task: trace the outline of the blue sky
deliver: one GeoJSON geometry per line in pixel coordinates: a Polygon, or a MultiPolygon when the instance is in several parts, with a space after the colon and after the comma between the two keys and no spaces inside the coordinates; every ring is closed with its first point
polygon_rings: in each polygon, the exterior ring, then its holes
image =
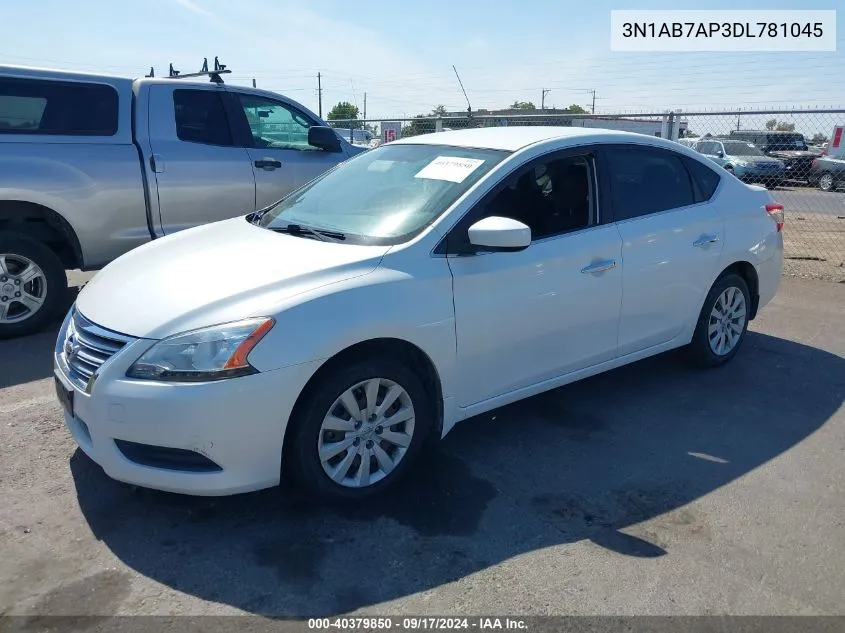
{"type": "MultiPolygon", "coordinates": [[[[324,114],[336,101],[349,100],[362,108],[366,91],[368,117],[393,117],[428,112],[440,103],[455,111],[467,108],[451,68],[456,65],[475,109],[504,107],[516,100],[531,100],[539,106],[542,88],[549,89],[546,106],[590,105],[590,90],[597,90],[596,112],[683,110],[737,108],[845,106],[845,10],[837,15],[837,53],[610,53],[610,9],[676,9],[761,8],[761,2],[634,2],[595,0],[588,2],[509,3],[431,0],[426,2],[294,2],[280,0],[4,0],[0,28],[0,63],[48,66],[140,77],[153,65],[158,75],[166,72],[169,61],[185,73],[199,68],[203,56],[218,56],[234,71],[230,83],[250,83],[254,77],[259,87],[280,91],[317,111],[316,72],[322,72],[324,114]]],[[[838,2],[768,1],[763,6],[770,9],[836,9],[838,2]]]]}

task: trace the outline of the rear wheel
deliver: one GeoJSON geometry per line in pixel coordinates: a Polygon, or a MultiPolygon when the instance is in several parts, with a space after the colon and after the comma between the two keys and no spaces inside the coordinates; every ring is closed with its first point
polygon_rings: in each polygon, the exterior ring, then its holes
{"type": "Polygon", "coordinates": [[[826,192],[833,191],[835,187],[835,181],[833,175],[829,172],[824,172],[819,179],[819,187],[821,190],[826,192]]]}
{"type": "Polygon", "coordinates": [[[305,395],[293,418],[283,461],[299,485],[321,500],[333,502],[355,501],[370,497],[392,487],[402,479],[417,458],[434,423],[435,406],[416,373],[405,365],[392,359],[372,358],[331,370],[305,395]]]}
{"type": "Polygon", "coordinates": [[[67,294],[67,280],[63,265],[56,254],[45,245],[21,234],[10,232],[0,232],[0,339],[22,336],[39,331],[54,319],[62,308],[67,294]]]}
{"type": "Polygon", "coordinates": [[[742,277],[734,273],[728,273],[717,279],[706,298],[700,314],[692,340],[688,348],[689,357],[697,364],[704,367],[714,367],[724,364],[736,355],[746,335],[750,312],[751,300],[747,284],[742,277]]]}

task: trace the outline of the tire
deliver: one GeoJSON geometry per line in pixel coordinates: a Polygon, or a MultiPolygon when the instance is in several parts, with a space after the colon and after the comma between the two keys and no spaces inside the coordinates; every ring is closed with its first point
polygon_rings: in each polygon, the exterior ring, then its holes
{"type": "Polygon", "coordinates": [[[58,257],[49,247],[20,233],[2,231],[0,235],[0,339],[19,337],[40,331],[56,319],[65,305],[68,292],[68,284],[64,266],[58,257]],[[34,266],[36,275],[30,282],[16,277],[25,270],[33,271],[30,265],[34,266]],[[19,300],[33,297],[40,299],[40,305],[34,307],[24,304],[19,300]]]}
{"type": "MultiPolygon", "coordinates": [[[[751,304],[750,292],[744,279],[736,273],[727,273],[718,278],[707,295],[698,319],[691,343],[687,347],[687,354],[691,361],[702,367],[716,367],[724,364],[733,358],[740,348],[746,336],[751,304]],[[727,292],[730,299],[731,289],[742,294],[741,305],[743,314],[738,338],[728,350],[717,354],[719,340],[732,341],[730,337],[722,338],[722,329],[718,321],[712,322],[712,315],[723,303],[727,292]],[[711,325],[715,325],[716,333],[713,345],[711,343],[711,325]]],[[[737,326],[741,323],[732,318],[729,322],[737,326]]],[[[740,302],[737,298],[733,298],[733,306],[740,302]]],[[[732,314],[738,315],[740,311],[738,307],[732,314]]],[[[735,327],[731,330],[736,333],[735,327]]]]}
{"type": "Polygon", "coordinates": [[[831,172],[825,172],[820,175],[818,183],[818,187],[823,191],[828,192],[836,190],[836,183],[835,178],[831,172]]]}
{"type": "MultiPolygon", "coordinates": [[[[378,495],[394,487],[406,475],[420,455],[430,431],[435,425],[435,408],[433,400],[414,371],[398,360],[373,356],[350,365],[334,367],[306,392],[294,412],[286,439],[282,465],[282,479],[289,475],[300,490],[323,502],[334,503],[354,502],[378,495]],[[377,421],[368,426],[368,421],[359,424],[360,428],[331,431],[323,428],[324,419],[330,412],[342,421],[348,417],[348,409],[338,402],[342,395],[355,386],[377,379],[382,382],[377,394],[380,403],[384,403],[384,396],[395,385],[405,392],[396,402],[403,407],[386,419],[402,413],[406,416],[409,402],[413,411],[411,433],[407,422],[399,422],[379,431],[377,421]],[[353,479],[360,481],[362,457],[354,451],[368,451],[371,455],[370,484],[356,487],[353,479]],[[351,445],[335,455],[325,468],[319,453],[320,448],[338,450],[336,446],[352,440],[357,434],[359,443],[351,445]],[[391,458],[395,465],[386,475],[381,469],[381,463],[375,452],[380,449],[391,458]],[[388,432],[394,438],[401,436],[411,438],[400,457],[398,453],[403,448],[386,440],[388,432]],[[341,472],[345,465],[347,474],[343,485],[332,479],[326,468],[341,472]]],[[[366,396],[362,388],[357,405],[365,404],[366,396]]],[[[388,414],[398,405],[394,404],[387,409],[388,414]]]]}

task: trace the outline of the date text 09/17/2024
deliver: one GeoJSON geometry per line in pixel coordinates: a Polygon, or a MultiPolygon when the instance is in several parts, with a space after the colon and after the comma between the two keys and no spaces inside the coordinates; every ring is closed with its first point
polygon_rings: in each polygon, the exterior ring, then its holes
{"type": "Polygon", "coordinates": [[[387,631],[402,630],[406,631],[419,630],[527,630],[527,624],[524,619],[507,617],[404,617],[400,618],[382,617],[363,617],[313,618],[308,620],[308,630],[382,630],[387,631]]]}

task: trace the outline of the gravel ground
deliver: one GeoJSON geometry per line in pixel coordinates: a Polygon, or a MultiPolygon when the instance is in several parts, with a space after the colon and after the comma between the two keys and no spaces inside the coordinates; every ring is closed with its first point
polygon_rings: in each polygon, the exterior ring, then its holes
{"type": "Polygon", "coordinates": [[[772,191],[774,197],[785,206],[785,218],[784,237],[786,258],[784,268],[786,274],[797,277],[845,283],[845,192],[825,192],[807,187],[785,187],[772,191]]]}
{"type": "Polygon", "coordinates": [[[275,490],[223,499],[196,499],[131,488],[110,480],[72,444],[53,398],[50,353],[56,332],[0,343],[0,614],[264,614],[308,616],[353,612],[375,614],[845,614],[845,358],[845,285],[785,278],[781,293],[754,323],[743,350],[729,366],[713,371],[690,370],[674,353],[650,359],[461,423],[403,490],[383,501],[341,513],[314,507],[290,491],[275,490]]]}

